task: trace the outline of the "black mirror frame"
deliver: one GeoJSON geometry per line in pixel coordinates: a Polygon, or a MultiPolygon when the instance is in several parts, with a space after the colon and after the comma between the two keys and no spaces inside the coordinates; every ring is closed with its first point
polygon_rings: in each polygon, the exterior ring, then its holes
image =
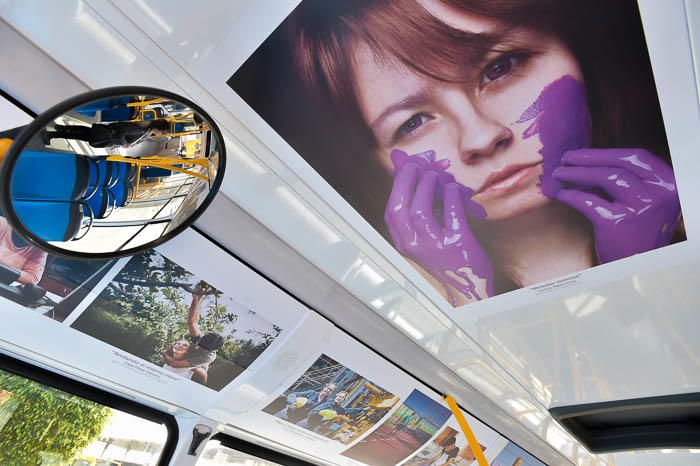
{"type": "Polygon", "coordinates": [[[155,88],[139,86],[119,86],[90,91],[65,100],[43,112],[24,128],[11,145],[0,166],[0,207],[11,228],[33,245],[49,253],[71,259],[87,260],[112,259],[135,255],[161,245],[177,236],[192,225],[210,205],[220,188],[225,173],[226,161],[226,152],[223,136],[218,126],[208,113],[188,99],[171,92],[155,88]],[[111,97],[121,97],[131,95],[147,95],[167,98],[185,104],[201,115],[207,122],[210,129],[219,142],[219,164],[216,178],[208,195],[187,221],[150,243],[121,251],[109,253],[88,253],[68,251],[54,246],[40,239],[27,230],[15,214],[11,200],[10,175],[22,150],[30,140],[34,134],[43,129],[57,117],[85,103],[111,97]]]}

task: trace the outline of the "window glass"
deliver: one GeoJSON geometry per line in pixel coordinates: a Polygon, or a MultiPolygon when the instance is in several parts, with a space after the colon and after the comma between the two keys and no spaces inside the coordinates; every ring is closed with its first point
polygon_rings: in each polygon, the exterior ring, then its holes
{"type": "Polygon", "coordinates": [[[166,426],[82,398],[5,371],[0,370],[0,465],[80,466],[137,466],[156,465],[166,442],[168,434],[166,426]]]}
{"type": "Polygon", "coordinates": [[[279,466],[279,464],[250,455],[222,445],[220,441],[216,440],[212,440],[207,443],[198,460],[195,466],[279,466]]]}

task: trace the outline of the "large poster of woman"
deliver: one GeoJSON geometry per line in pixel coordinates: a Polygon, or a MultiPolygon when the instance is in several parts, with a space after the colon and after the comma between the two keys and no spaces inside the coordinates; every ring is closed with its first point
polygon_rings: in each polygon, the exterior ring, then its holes
{"type": "Polygon", "coordinates": [[[637,3],[632,0],[502,0],[303,0],[227,83],[455,307],[685,240],[680,204],[667,141],[637,3]]]}

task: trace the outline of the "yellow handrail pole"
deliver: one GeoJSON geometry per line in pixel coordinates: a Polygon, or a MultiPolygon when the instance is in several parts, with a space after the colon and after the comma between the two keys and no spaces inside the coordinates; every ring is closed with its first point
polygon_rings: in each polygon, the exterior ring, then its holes
{"type": "Polygon", "coordinates": [[[182,132],[178,133],[171,133],[167,135],[173,137],[177,137],[184,136],[194,134],[200,134],[201,132],[201,130],[191,130],[189,131],[182,132]]]}
{"type": "Polygon", "coordinates": [[[175,117],[166,117],[165,119],[170,122],[172,123],[176,123],[189,124],[195,125],[196,123],[194,119],[182,119],[175,117]]]}
{"type": "MultiPolygon", "coordinates": [[[[183,162],[181,159],[154,156],[141,159],[136,159],[120,156],[112,155],[106,157],[106,160],[111,161],[125,162],[141,166],[143,165],[172,170],[177,172],[196,177],[205,181],[209,180],[208,176],[197,172],[192,172],[180,167],[175,167],[174,164],[183,162]]],[[[187,161],[191,163],[195,161],[187,161]]]]}
{"type": "Polygon", "coordinates": [[[139,193],[140,179],[141,169],[141,165],[137,165],[136,181],[136,185],[134,197],[135,198],[137,197],[139,193]]]}
{"type": "Polygon", "coordinates": [[[154,167],[161,168],[174,171],[188,175],[196,177],[205,181],[208,181],[208,176],[200,173],[189,171],[185,169],[167,164],[163,164],[154,162],[146,162],[139,165],[142,165],[154,167]]]}
{"type": "Polygon", "coordinates": [[[112,155],[106,157],[106,160],[111,161],[128,163],[134,165],[139,165],[156,166],[163,168],[165,167],[170,168],[178,164],[187,165],[200,166],[203,168],[207,168],[209,164],[206,159],[188,159],[167,157],[155,156],[143,156],[142,158],[138,159],[127,157],[112,155]]]}
{"type": "Polygon", "coordinates": [[[462,430],[466,438],[471,449],[475,456],[479,466],[489,466],[479,443],[456,402],[451,396],[445,394],[444,398],[451,410],[462,430]]]}
{"type": "Polygon", "coordinates": [[[127,105],[125,106],[132,107],[140,107],[138,106],[144,107],[153,104],[161,102],[167,99],[163,98],[157,98],[149,101],[139,101],[125,104],[127,105]]]}
{"type": "Polygon", "coordinates": [[[168,157],[162,156],[143,156],[138,160],[153,161],[160,163],[172,163],[174,164],[187,162],[185,163],[189,164],[198,165],[204,167],[206,167],[210,165],[209,159],[201,158],[198,159],[194,158],[168,157]]]}
{"type": "Polygon", "coordinates": [[[200,173],[189,171],[185,169],[167,164],[163,164],[154,162],[145,162],[143,163],[139,163],[136,165],[143,166],[147,166],[166,169],[167,170],[171,170],[201,179],[208,182],[208,176],[200,173]]]}
{"type": "Polygon", "coordinates": [[[208,182],[208,176],[200,173],[194,172],[189,171],[185,169],[168,165],[164,165],[153,163],[149,163],[148,166],[150,166],[167,169],[181,173],[201,179],[208,182]]]}
{"type": "Polygon", "coordinates": [[[187,112],[189,113],[184,113],[182,114],[169,117],[169,120],[172,120],[178,122],[185,120],[189,121],[194,122],[194,112],[187,112]]]}

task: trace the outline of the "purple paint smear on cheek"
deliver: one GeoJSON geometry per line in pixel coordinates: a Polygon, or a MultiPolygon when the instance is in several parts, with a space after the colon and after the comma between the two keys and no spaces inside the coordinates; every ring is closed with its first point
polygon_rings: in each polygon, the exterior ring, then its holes
{"type": "Polygon", "coordinates": [[[553,199],[562,186],[561,182],[552,177],[552,171],[561,165],[562,156],[565,151],[583,148],[589,146],[591,137],[590,116],[584,87],[579,81],[568,74],[545,87],[537,99],[518,119],[516,123],[522,123],[534,120],[522,135],[524,139],[538,134],[542,147],[539,152],[543,157],[543,173],[540,178],[542,194],[553,199]]]}

